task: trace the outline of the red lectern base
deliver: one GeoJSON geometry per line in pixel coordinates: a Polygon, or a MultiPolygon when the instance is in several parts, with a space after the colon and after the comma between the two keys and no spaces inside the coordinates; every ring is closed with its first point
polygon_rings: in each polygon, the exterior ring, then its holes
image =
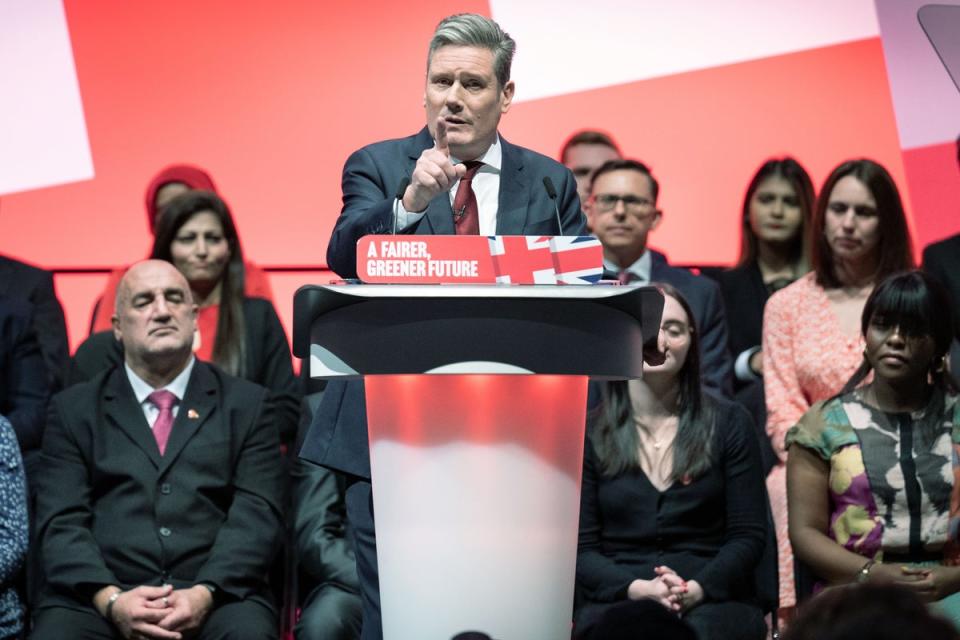
{"type": "Polygon", "coordinates": [[[586,376],[510,375],[400,375],[366,377],[366,387],[383,629],[385,640],[447,640],[463,630],[481,631],[498,640],[557,640],[570,638],[572,614],[587,385],[586,376]]]}

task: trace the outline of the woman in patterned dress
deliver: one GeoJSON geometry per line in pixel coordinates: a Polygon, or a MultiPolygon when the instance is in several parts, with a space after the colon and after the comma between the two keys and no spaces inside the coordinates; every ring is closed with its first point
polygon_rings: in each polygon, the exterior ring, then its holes
{"type": "Polygon", "coordinates": [[[892,273],[914,267],[908,229],[898,189],[887,171],[874,161],[863,159],[844,162],[831,172],[820,192],[814,214],[811,239],[813,271],[770,297],[764,312],[763,337],[763,371],[768,416],[766,428],[779,461],[766,478],[777,532],[780,572],[780,606],[787,611],[796,604],[793,555],[788,538],[784,438],[788,429],[795,425],[812,404],[836,394],[859,366],[863,347],[859,325],[864,302],[876,283],[892,273]]]}
{"type": "Polygon", "coordinates": [[[956,540],[958,522],[955,513],[960,497],[957,462],[960,451],[960,409],[956,385],[944,367],[953,329],[948,298],[940,286],[923,272],[914,271],[889,277],[868,297],[862,317],[862,335],[866,344],[861,366],[839,395],[816,404],[787,435],[790,536],[797,555],[826,585],[863,582],[895,583],[934,603],[956,623],[960,620],[960,576],[956,540]],[[871,371],[874,379],[858,388],[871,371]]]}

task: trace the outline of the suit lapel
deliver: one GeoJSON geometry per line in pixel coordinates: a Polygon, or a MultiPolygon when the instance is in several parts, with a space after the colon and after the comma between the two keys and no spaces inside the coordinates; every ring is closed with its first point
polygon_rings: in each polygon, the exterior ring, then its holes
{"type": "Polygon", "coordinates": [[[107,418],[136,445],[143,450],[155,467],[160,467],[160,453],[151,429],[144,416],[143,411],[136,398],[127,378],[123,366],[118,366],[112,372],[103,392],[103,404],[107,418]]]}
{"type": "Polygon", "coordinates": [[[522,157],[516,148],[501,137],[502,153],[502,161],[498,202],[496,231],[498,235],[523,235],[526,227],[528,212],[529,190],[529,181],[523,171],[522,157]]]}
{"type": "Polygon", "coordinates": [[[188,383],[185,395],[179,406],[160,466],[161,475],[173,463],[190,440],[211,417],[217,408],[217,385],[214,377],[203,363],[196,361],[188,383]]]}

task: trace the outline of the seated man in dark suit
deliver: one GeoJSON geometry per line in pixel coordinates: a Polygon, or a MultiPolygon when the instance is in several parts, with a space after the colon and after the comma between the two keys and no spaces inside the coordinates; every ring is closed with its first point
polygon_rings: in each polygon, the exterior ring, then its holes
{"type": "Polygon", "coordinates": [[[728,397],[732,395],[732,360],[728,350],[728,336],[721,296],[717,284],[711,280],[695,275],[684,269],[670,266],[664,255],[648,248],[648,236],[662,221],[663,213],[656,206],[660,186],[647,166],[635,160],[612,160],[605,163],[595,172],[591,185],[591,194],[585,206],[590,228],[604,246],[604,267],[609,276],[627,283],[646,284],[652,282],[664,282],[677,288],[693,309],[697,326],[700,330],[702,380],[706,390],[728,397]]]}
{"type": "Polygon", "coordinates": [[[193,357],[191,348],[196,327],[196,309],[186,280],[170,263],[150,260],[132,266],[120,284],[113,326],[124,347],[124,363],[54,397],[44,439],[37,519],[47,586],[36,613],[33,638],[227,638],[259,640],[277,637],[278,624],[266,577],[282,540],[283,469],[278,436],[265,388],[233,377],[193,357]]]}
{"type": "MultiPolygon", "coordinates": [[[[340,474],[301,459],[294,462],[292,473],[293,481],[294,537],[299,581],[298,588],[301,614],[294,631],[297,640],[352,640],[360,636],[362,612],[355,556],[345,504],[346,477],[340,474]]],[[[321,401],[323,393],[316,393],[305,397],[302,406],[300,439],[306,434],[321,401]]]]}
{"type": "Polygon", "coordinates": [[[69,358],[69,351],[64,313],[55,291],[52,273],[6,256],[0,256],[0,295],[28,302],[33,308],[31,324],[39,344],[51,389],[56,390],[62,388],[69,358]]]}
{"type": "MultiPolygon", "coordinates": [[[[947,290],[951,300],[955,320],[954,341],[950,354],[951,371],[955,376],[960,374],[960,234],[956,234],[947,238],[929,245],[923,250],[922,259],[922,268],[942,283],[947,290]]],[[[958,169],[960,167],[960,135],[956,141],[958,169]]],[[[960,207],[960,203],[954,203],[954,207],[960,207]]]]}
{"type": "Polygon", "coordinates": [[[37,472],[46,410],[50,395],[50,383],[33,326],[34,307],[25,300],[0,296],[0,414],[8,418],[14,429],[27,471],[28,477],[37,472]]]}
{"type": "MultiPolygon", "coordinates": [[[[585,223],[571,172],[550,158],[506,142],[497,131],[501,116],[508,112],[515,90],[509,73],[516,42],[492,20],[472,13],[446,17],[437,27],[429,46],[425,93],[426,127],[414,136],[372,144],[353,153],[345,164],[342,181],[343,207],[327,249],[328,265],[343,278],[356,278],[356,240],[367,234],[398,232],[421,234],[481,234],[584,235],[585,223]],[[553,201],[544,186],[543,179],[549,177],[557,193],[553,201]]],[[[381,638],[378,581],[363,382],[330,382],[300,455],[305,458],[346,475],[351,479],[346,488],[347,517],[352,526],[363,605],[363,639],[381,638]]]]}

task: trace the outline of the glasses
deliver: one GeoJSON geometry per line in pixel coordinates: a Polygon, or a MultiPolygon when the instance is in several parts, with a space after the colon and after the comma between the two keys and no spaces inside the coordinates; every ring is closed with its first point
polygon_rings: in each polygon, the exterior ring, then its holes
{"type": "Polygon", "coordinates": [[[647,217],[653,213],[654,203],[646,198],[630,195],[604,194],[597,194],[591,197],[598,212],[606,212],[614,210],[619,202],[623,202],[624,209],[633,214],[641,215],[641,217],[647,217]]]}

